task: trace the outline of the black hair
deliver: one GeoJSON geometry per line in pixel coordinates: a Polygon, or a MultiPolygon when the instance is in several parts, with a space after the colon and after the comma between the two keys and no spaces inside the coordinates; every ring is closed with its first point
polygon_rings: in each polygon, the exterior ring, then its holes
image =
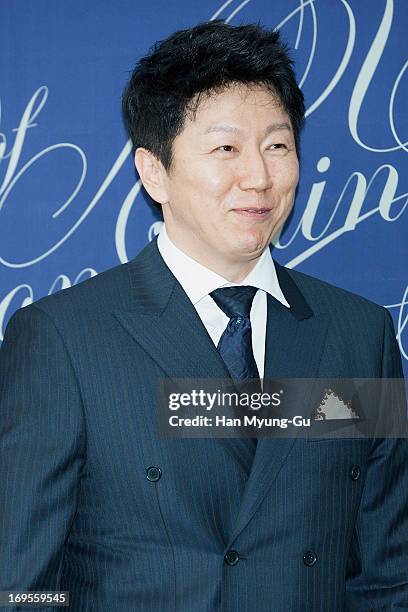
{"type": "Polygon", "coordinates": [[[221,19],[199,24],[191,28],[177,31],[164,40],[155,43],[148,54],[137,63],[123,95],[123,114],[134,148],[143,147],[152,152],[168,172],[172,162],[172,145],[175,138],[182,130],[187,116],[195,117],[202,95],[208,95],[238,83],[249,85],[256,84],[264,86],[279,98],[292,123],[296,148],[299,157],[299,137],[305,111],[303,95],[296,82],[293,67],[287,48],[279,39],[279,33],[257,24],[234,26],[224,23],[221,19]]]}

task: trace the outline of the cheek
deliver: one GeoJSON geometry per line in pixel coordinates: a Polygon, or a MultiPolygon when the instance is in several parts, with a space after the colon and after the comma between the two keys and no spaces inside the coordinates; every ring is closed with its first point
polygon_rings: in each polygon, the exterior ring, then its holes
{"type": "Polygon", "coordinates": [[[277,189],[281,194],[288,195],[292,194],[296,189],[299,177],[298,171],[297,167],[283,170],[282,171],[279,176],[279,181],[277,185],[276,184],[277,189]]]}
{"type": "Polygon", "coordinates": [[[290,178],[289,181],[291,188],[295,189],[298,183],[299,179],[299,165],[297,161],[295,162],[290,170],[289,175],[290,178]]]}
{"type": "Polygon", "coordinates": [[[225,201],[233,183],[228,176],[228,173],[224,173],[215,171],[213,172],[207,168],[201,167],[195,173],[195,169],[190,167],[189,172],[183,175],[183,180],[177,182],[177,191],[180,199],[184,201],[187,212],[199,225],[208,226],[212,226],[212,232],[217,233],[223,222],[223,216],[225,213],[225,201]]]}
{"type": "Polygon", "coordinates": [[[210,162],[198,165],[196,169],[192,172],[192,180],[201,190],[205,190],[211,196],[221,195],[230,189],[234,182],[234,178],[235,176],[233,168],[229,167],[224,163],[218,163],[214,160],[210,162]]]}

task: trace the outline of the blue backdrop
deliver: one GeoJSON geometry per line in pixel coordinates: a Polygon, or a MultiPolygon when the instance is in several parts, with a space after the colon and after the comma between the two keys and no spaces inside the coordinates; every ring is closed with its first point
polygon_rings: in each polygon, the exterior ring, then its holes
{"type": "Polygon", "coordinates": [[[303,133],[301,178],[295,208],[276,244],[275,256],[280,262],[348,289],[388,307],[393,317],[406,372],[408,368],[408,321],[407,228],[408,176],[407,55],[408,5],[406,0],[274,0],[204,0],[196,4],[185,0],[152,0],[148,2],[97,0],[2,0],[0,14],[0,334],[2,339],[7,321],[17,308],[132,258],[160,228],[160,217],[143,197],[120,114],[121,92],[138,57],[145,54],[151,44],[174,31],[216,17],[235,24],[257,21],[279,29],[290,46],[307,105],[307,122],[303,133]]]}

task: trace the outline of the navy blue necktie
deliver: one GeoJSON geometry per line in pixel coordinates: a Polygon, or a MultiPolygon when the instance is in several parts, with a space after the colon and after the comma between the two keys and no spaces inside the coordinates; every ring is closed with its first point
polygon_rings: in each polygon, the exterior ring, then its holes
{"type": "MultiPolygon", "coordinates": [[[[230,319],[217,345],[217,349],[228,369],[233,381],[247,381],[247,379],[256,379],[254,384],[238,386],[240,391],[257,392],[261,390],[258,370],[252,349],[252,333],[250,319],[250,311],[257,288],[250,286],[236,286],[216,289],[210,295],[219,307],[230,319]]],[[[247,443],[255,448],[257,442],[256,438],[247,438],[247,443]]],[[[246,432],[249,433],[249,427],[246,432]]]]}
{"type": "Polygon", "coordinates": [[[257,288],[250,286],[234,286],[217,289],[209,294],[230,320],[218,343],[217,348],[227,367],[232,378],[236,380],[259,379],[259,374],[252,348],[252,333],[250,319],[250,311],[257,288]]]}

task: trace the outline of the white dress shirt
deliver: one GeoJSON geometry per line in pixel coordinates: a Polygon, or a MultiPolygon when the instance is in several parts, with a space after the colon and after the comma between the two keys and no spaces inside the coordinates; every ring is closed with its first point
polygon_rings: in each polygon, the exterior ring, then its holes
{"type": "Polygon", "coordinates": [[[209,295],[213,290],[223,287],[242,285],[250,285],[258,288],[253,300],[250,315],[253,351],[260,378],[264,378],[264,366],[267,311],[267,292],[287,307],[289,306],[279,285],[275,267],[268,247],[265,250],[253,269],[240,283],[232,283],[196,261],[179,249],[170,239],[163,224],[162,228],[158,237],[157,246],[166,264],[183,288],[196,310],[216,347],[219,340],[228,323],[229,319],[209,295]]]}

